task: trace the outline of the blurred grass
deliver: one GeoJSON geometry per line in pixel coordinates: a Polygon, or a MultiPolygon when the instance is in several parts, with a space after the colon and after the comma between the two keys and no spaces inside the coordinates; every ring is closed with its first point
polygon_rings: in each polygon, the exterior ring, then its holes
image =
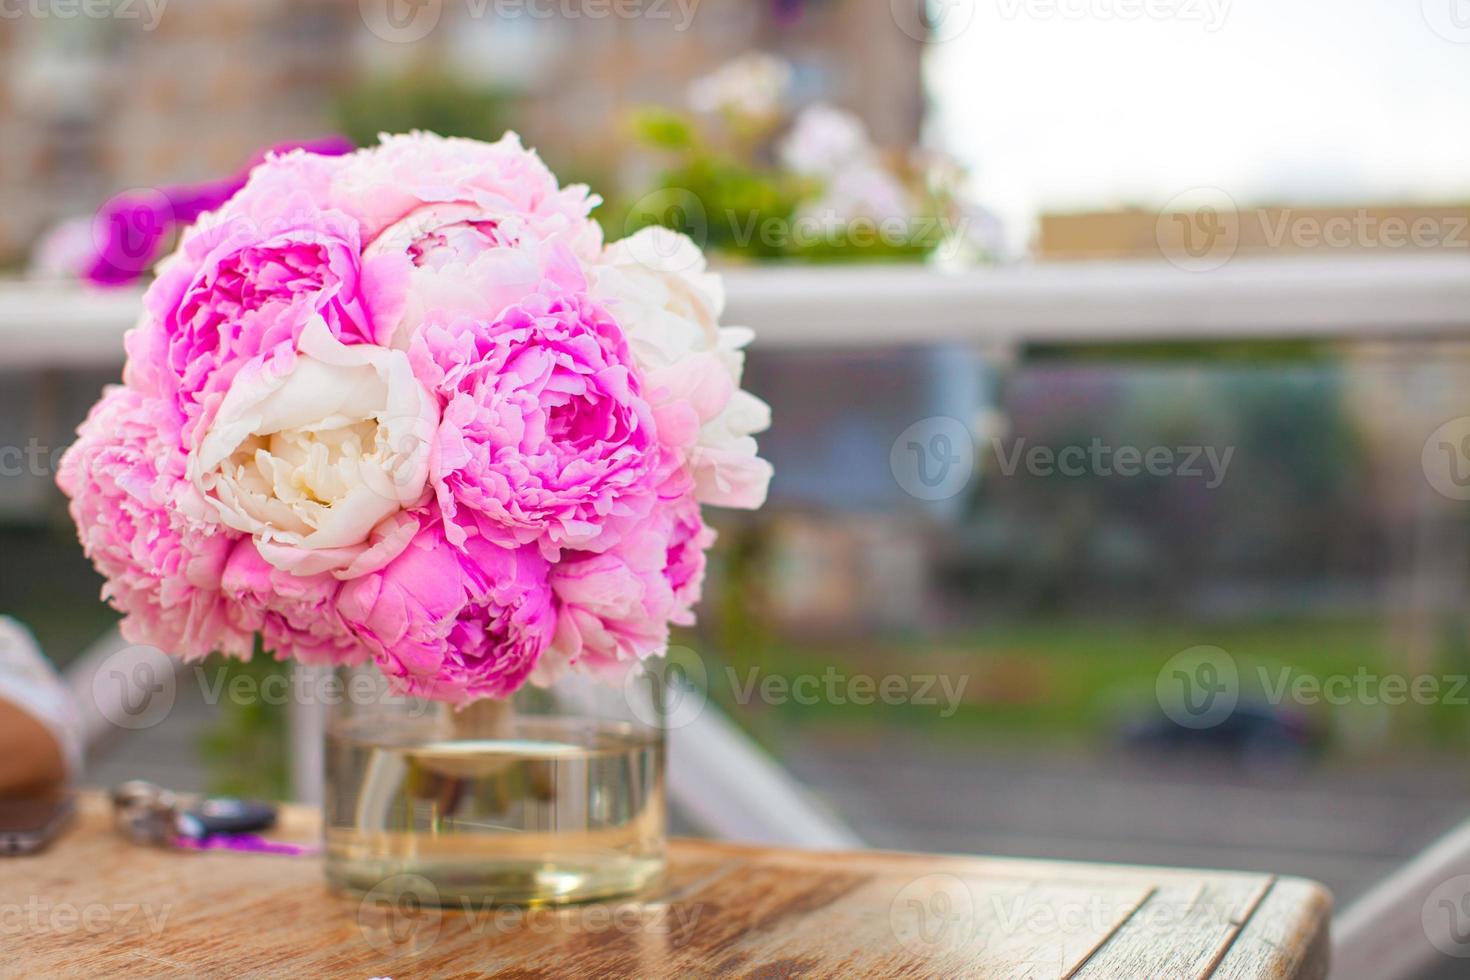
{"type": "MultiPolygon", "coordinates": [[[[868,730],[894,725],[957,736],[971,735],[1082,744],[1116,737],[1124,722],[1160,717],[1155,684],[1160,671],[1174,654],[1202,644],[1225,649],[1238,666],[1242,702],[1264,703],[1286,669],[1289,678],[1356,677],[1362,670],[1374,677],[1431,673],[1444,679],[1469,673],[1465,651],[1446,641],[1432,666],[1418,671],[1395,655],[1381,620],[1279,621],[1238,624],[1138,623],[1070,620],[1003,627],[945,637],[856,638],[840,642],[767,637],[764,649],[710,661],[710,695],[765,739],[779,739],[796,727],[821,725],[868,730]],[[918,678],[931,674],[947,675],[952,690],[965,681],[958,707],[950,714],[937,682],[929,691],[939,705],[834,703],[822,697],[815,704],[767,703],[759,694],[744,696],[752,677],[821,675],[831,666],[843,677],[898,675],[912,680],[910,690],[918,691],[918,678]]],[[[1454,703],[1375,705],[1355,696],[1346,704],[1300,703],[1288,696],[1273,702],[1282,710],[1312,721],[1334,751],[1388,751],[1394,748],[1456,748],[1470,732],[1470,708],[1454,703]]],[[[1455,681],[1447,680],[1440,690],[1453,694],[1455,681]]],[[[1470,698],[1470,685],[1459,696],[1470,698]]]]}

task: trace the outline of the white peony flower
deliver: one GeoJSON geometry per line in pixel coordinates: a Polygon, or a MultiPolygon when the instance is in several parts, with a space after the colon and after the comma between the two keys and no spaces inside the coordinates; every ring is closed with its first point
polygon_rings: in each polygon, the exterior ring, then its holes
{"type": "Polygon", "coordinates": [[[430,446],[439,421],[436,401],[415,378],[404,352],[368,345],[342,345],[319,318],[307,326],[296,351],[282,350],[250,363],[236,376],[215,414],[199,432],[188,462],[188,477],[205,501],[207,517],[254,537],[261,555],[274,566],[300,574],[360,572],[365,551],[384,561],[405,535],[400,512],[421,500],[428,475],[430,446]]]}
{"type": "MultiPolygon", "coordinates": [[[[745,347],[754,335],[746,328],[718,326],[724,306],[724,292],[719,276],[708,272],[702,251],[686,236],[661,227],[649,227],[608,247],[600,264],[592,268],[590,289],[594,298],[607,306],[627,337],[636,362],[648,382],[648,397],[662,419],[674,418],[668,406],[693,408],[698,428],[681,441],[695,478],[696,496],[701,503],[742,508],[758,508],[764,501],[771,473],[770,464],[758,457],[754,434],[770,427],[770,409],[762,400],[740,389],[745,347]]],[[[660,422],[662,438],[674,426],[660,422]]]]}

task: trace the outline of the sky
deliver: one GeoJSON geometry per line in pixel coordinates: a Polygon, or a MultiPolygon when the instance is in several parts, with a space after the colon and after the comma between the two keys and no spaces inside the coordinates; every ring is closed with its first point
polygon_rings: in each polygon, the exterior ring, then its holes
{"type": "Polygon", "coordinates": [[[1038,212],[1137,206],[1155,207],[1198,187],[1220,187],[1240,206],[1259,204],[1462,202],[1470,200],[1470,0],[932,0],[935,37],[927,54],[928,85],[935,104],[928,140],[953,152],[973,170],[973,195],[1003,219],[1014,246],[1025,245],[1038,212]]]}

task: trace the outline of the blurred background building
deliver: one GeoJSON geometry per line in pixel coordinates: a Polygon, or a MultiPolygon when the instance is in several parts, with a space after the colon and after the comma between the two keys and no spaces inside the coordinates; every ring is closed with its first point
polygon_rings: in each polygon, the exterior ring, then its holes
{"type": "Polygon", "coordinates": [[[682,105],[689,81],[750,50],[769,51],[792,62],[794,100],[833,102],[861,115],[881,144],[905,146],[917,142],[924,108],[920,39],[897,29],[874,30],[875,17],[888,22],[889,0],[638,0],[651,16],[611,17],[608,5],[587,4],[582,16],[560,16],[556,3],[432,0],[441,19],[420,43],[396,43],[365,30],[359,0],[192,0],[167,4],[154,26],[136,4],[137,19],[7,19],[0,35],[0,173],[0,265],[20,261],[40,231],[124,189],[215,178],[233,172],[263,146],[346,129],[361,142],[410,124],[490,138],[514,127],[559,170],[607,184],[633,162],[627,113],[636,105],[682,105]]]}

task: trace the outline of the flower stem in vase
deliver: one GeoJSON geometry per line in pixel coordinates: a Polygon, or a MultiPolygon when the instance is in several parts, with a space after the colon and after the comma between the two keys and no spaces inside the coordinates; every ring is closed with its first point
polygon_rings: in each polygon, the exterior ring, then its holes
{"type": "Polygon", "coordinates": [[[512,699],[485,698],[451,709],[449,716],[453,739],[457,741],[508,740],[514,737],[515,713],[512,699]]]}

